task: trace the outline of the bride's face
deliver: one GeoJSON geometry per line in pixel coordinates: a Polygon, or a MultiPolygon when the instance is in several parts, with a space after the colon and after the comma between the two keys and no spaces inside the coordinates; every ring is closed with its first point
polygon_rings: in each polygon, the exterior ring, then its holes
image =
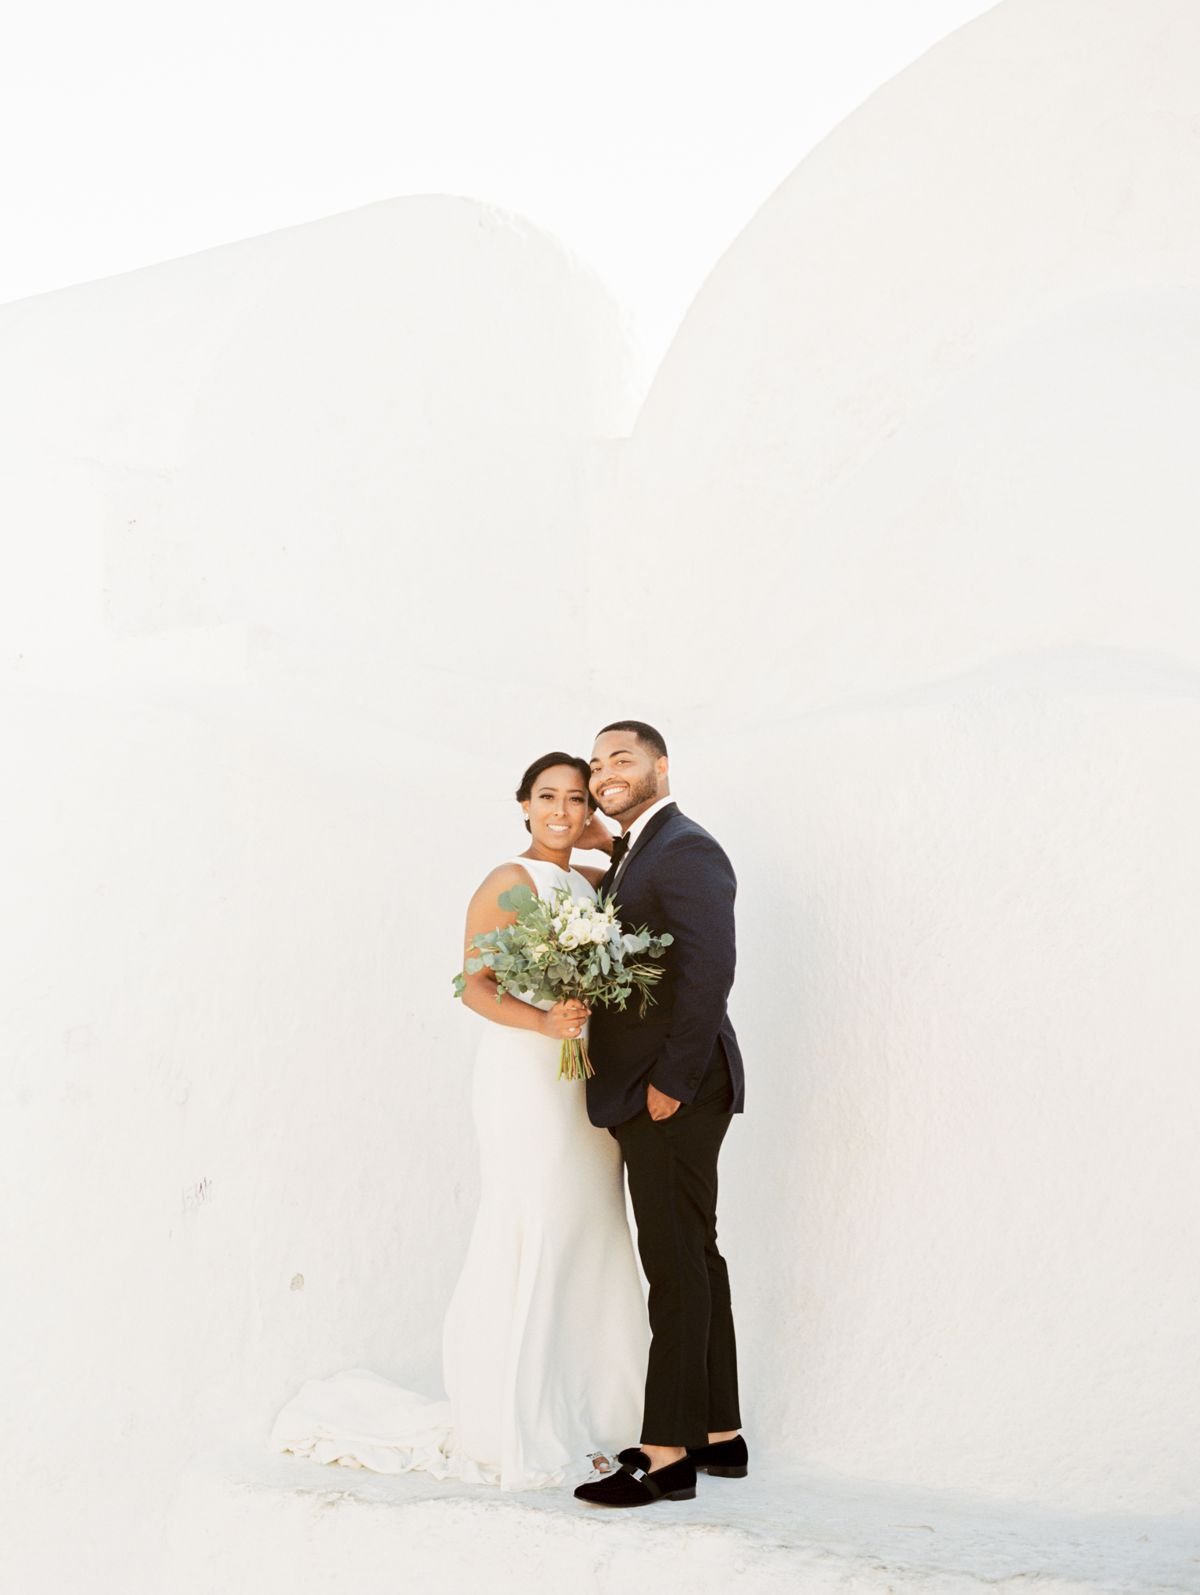
{"type": "Polygon", "coordinates": [[[553,766],[542,772],[534,784],[530,798],[521,804],[535,840],[552,849],[561,849],[575,844],[586,827],[590,816],[587,790],[579,772],[570,766],[553,766]]]}

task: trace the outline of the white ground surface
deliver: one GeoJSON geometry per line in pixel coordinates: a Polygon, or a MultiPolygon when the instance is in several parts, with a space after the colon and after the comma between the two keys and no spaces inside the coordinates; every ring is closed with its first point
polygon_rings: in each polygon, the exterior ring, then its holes
{"type": "Polygon", "coordinates": [[[818,1476],[779,1459],[761,1464],[747,1481],[701,1479],[697,1500],[617,1513],[583,1508],[564,1490],[505,1495],[410,1475],[389,1479],[285,1458],[247,1458],[212,1458],[188,1471],[168,1522],[161,1586],[177,1595],[442,1595],[478,1589],[500,1595],[568,1591],[615,1595],[658,1587],[670,1592],[762,1591],[764,1595],[906,1595],[924,1590],[949,1595],[996,1589],[1056,1595],[1110,1595],[1200,1590],[1200,1516],[1076,1515],[986,1502],[953,1493],[933,1495],[818,1476]]]}

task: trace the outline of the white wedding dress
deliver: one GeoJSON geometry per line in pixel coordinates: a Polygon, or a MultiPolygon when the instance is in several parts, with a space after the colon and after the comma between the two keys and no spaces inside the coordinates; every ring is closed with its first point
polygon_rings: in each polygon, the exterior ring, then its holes
{"type": "MultiPolygon", "coordinates": [[[[514,1491],[585,1477],[588,1453],[631,1444],[639,1431],[648,1339],[646,1312],[626,1216],[622,1170],[617,1141],[587,1119],[583,1082],[558,1080],[559,1041],[485,1020],[473,1072],[473,1114],[480,1155],[481,1195],[467,1256],[447,1312],[443,1332],[443,1365],[448,1401],[430,1401],[361,1368],[306,1383],[275,1419],[271,1448],[388,1473],[417,1469],[514,1491]]],[[[545,861],[516,858],[541,896],[567,884],[576,895],[596,895],[585,877],[545,861]]]]}

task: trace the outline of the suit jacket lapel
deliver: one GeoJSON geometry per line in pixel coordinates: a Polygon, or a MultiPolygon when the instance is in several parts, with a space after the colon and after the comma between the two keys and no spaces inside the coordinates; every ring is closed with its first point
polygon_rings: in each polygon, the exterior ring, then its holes
{"type": "MultiPolygon", "coordinates": [[[[621,876],[622,882],[626,880],[635,860],[639,857],[665,823],[671,818],[679,813],[678,805],[672,801],[651,818],[626,856],[621,876]]],[[[601,881],[598,891],[607,894],[612,891],[614,871],[611,866],[601,881]]]]}

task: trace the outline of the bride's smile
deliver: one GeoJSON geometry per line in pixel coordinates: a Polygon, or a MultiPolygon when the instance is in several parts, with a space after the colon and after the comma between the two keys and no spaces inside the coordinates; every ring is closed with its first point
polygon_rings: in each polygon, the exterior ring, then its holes
{"type": "Polygon", "coordinates": [[[587,788],[578,770],[569,764],[547,768],[536,783],[530,797],[521,803],[532,839],[530,856],[544,858],[560,863],[569,857],[587,826],[591,815],[591,804],[587,788]]]}

